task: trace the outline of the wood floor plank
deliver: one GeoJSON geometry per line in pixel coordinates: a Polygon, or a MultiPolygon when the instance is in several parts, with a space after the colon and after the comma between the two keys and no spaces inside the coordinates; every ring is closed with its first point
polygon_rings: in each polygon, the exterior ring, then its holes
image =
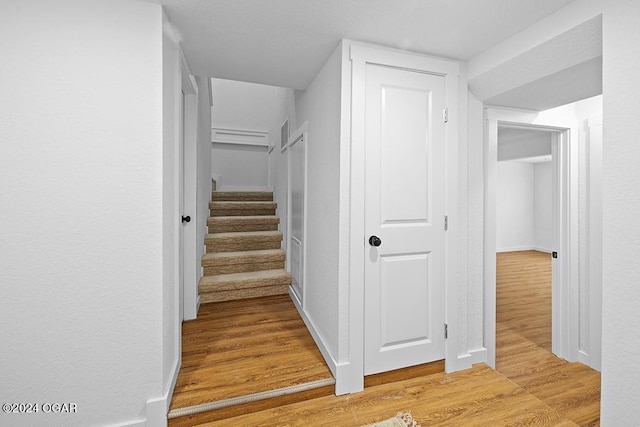
{"type": "Polygon", "coordinates": [[[551,354],[551,260],[549,254],[533,251],[497,253],[496,298],[497,302],[496,311],[497,315],[496,366],[498,371],[553,408],[562,416],[579,425],[599,426],[600,400],[600,373],[580,363],[570,363],[551,354]]]}
{"type": "MultiPolygon", "coordinates": [[[[547,254],[521,253],[506,257],[498,256],[498,306],[496,371],[480,363],[469,370],[448,374],[418,375],[412,378],[397,378],[395,382],[379,381],[362,392],[343,396],[309,396],[308,400],[282,404],[277,407],[254,407],[245,414],[240,406],[226,411],[170,420],[170,426],[360,426],[381,421],[401,411],[409,411],[422,426],[599,426],[600,373],[578,363],[568,363],[550,353],[551,336],[550,299],[544,295],[550,291],[550,283],[543,283],[549,268],[547,254]],[[527,276],[525,272],[538,275],[536,279],[527,276]],[[526,288],[522,293],[517,290],[519,286],[526,288]],[[532,258],[534,264],[524,267],[532,258]],[[507,306],[512,298],[516,304],[507,306]],[[535,268],[536,260],[542,264],[535,268]]],[[[227,371],[235,369],[231,364],[235,358],[254,364],[260,363],[270,354],[277,354],[278,359],[286,357],[278,348],[288,341],[301,340],[295,345],[291,344],[291,352],[304,352],[304,339],[295,326],[297,313],[285,310],[287,302],[273,299],[273,313],[264,313],[259,309],[242,301],[230,302],[226,310],[234,316],[223,316],[215,309],[201,314],[202,324],[184,326],[191,328],[189,338],[185,343],[185,383],[181,383],[185,393],[189,391],[198,395],[193,401],[209,395],[213,386],[199,383],[201,376],[209,376],[209,371],[220,365],[227,371]],[[255,358],[241,355],[252,347],[256,348],[255,358]],[[210,356],[209,352],[222,352],[231,351],[231,356],[210,356]],[[219,337],[217,328],[228,330],[224,338],[219,337]],[[261,333],[269,338],[261,342],[261,333]]],[[[237,368],[239,374],[274,383],[278,382],[277,376],[246,366],[237,368]]],[[[292,379],[299,373],[305,374],[309,368],[285,368],[278,374],[292,379]]],[[[230,382],[243,386],[242,381],[228,378],[230,382]]],[[[229,391],[218,381],[218,388],[223,392],[229,391]]],[[[312,365],[322,359],[317,353],[312,365]]]]}
{"type": "Polygon", "coordinates": [[[197,320],[184,323],[182,365],[176,385],[170,409],[182,408],[225,399],[287,387],[324,379],[332,379],[331,373],[288,295],[281,295],[244,301],[232,301],[202,305],[197,320]]]}
{"type": "Polygon", "coordinates": [[[449,374],[439,374],[371,387],[360,393],[338,397],[328,396],[210,423],[202,424],[208,426],[236,425],[241,426],[359,426],[376,422],[393,416],[399,411],[411,411],[414,418],[423,426],[484,426],[507,425],[548,426],[565,426],[576,425],[561,417],[556,411],[501,375],[485,365],[479,365],[470,370],[449,374]]]}

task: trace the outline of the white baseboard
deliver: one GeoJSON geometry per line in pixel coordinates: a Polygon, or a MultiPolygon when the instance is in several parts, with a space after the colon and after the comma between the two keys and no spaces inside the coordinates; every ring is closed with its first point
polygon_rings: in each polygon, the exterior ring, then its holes
{"type": "Polygon", "coordinates": [[[590,357],[587,353],[582,350],[579,350],[578,353],[578,360],[579,362],[588,366],[592,366],[590,364],[590,357]]]}
{"type": "Polygon", "coordinates": [[[350,362],[339,362],[335,360],[332,354],[311,320],[304,311],[301,303],[291,285],[289,288],[289,294],[294,304],[316,344],[332,374],[336,381],[335,388],[335,394],[338,396],[362,391],[364,378],[361,371],[356,372],[350,362]]]}
{"type": "Polygon", "coordinates": [[[552,250],[548,248],[538,247],[540,246],[535,246],[531,249],[533,250],[541,252],[548,253],[550,254],[552,251],[552,250]]]}
{"type": "Polygon", "coordinates": [[[168,411],[167,408],[167,399],[170,403],[170,395],[168,400],[166,395],[159,398],[149,399],[146,405],[146,426],[167,427],[168,423],[167,416],[168,411]]]}
{"type": "Polygon", "coordinates": [[[479,363],[486,363],[487,359],[487,348],[482,348],[480,349],[472,350],[465,354],[459,355],[457,357],[454,361],[445,360],[445,372],[450,373],[455,372],[472,368],[473,365],[479,363]]]}
{"type": "Polygon", "coordinates": [[[495,252],[501,253],[505,252],[526,251],[532,250],[541,252],[550,253],[552,252],[552,249],[542,247],[533,245],[534,246],[520,246],[508,247],[498,248],[495,252]]]}
{"type": "Polygon", "coordinates": [[[146,420],[143,425],[150,426],[167,427],[167,414],[168,414],[171,401],[179,373],[181,359],[177,358],[174,363],[172,374],[167,391],[162,397],[147,400],[146,409],[146,420]]]}
{"type": "Polygon", "coordinates": [[[471,357],[471,364],[473,365],[479,363],[486,363],[487,361],[487,357],[488,353],[487,349],[483,347],[483,348],[478,349],[470,351],[469,353],[471,357]]]}
{"type": "Polygon", "coordinates": [[[445,373],[451,373],[468,369],[472,368],[471,356],[468,352],[467,354],[459,355],[453,360],[445,359],[445,373]]]}
{"type": "Polygon", "coordinates": [[[339,370],[339,364],[333,357],[321,336],[317,331],[312,321],[308,317],[304,311],[301,303],[291,285],[289,288],[289,294],[296,308],[315,342],[330,370],[333,376],[337,379],[337,374],[339,370]]]}
{"type": "Polygon", "coordinates": [[[507,247],[499,248],[495,251],[499,253],[505,252],[509,252],[524,251],[531,250],[535,249],[531,246],[514,246],[512,247],[507,247]]]}
{"type": "Polygon", "coordinates": [[[175,388],[177,381],[180,369],[181,361],[180,355],[174,362],[172,373],[172,377],[167,392],[164,397],[166,402],[165,413],[165,417],[168,412],[170,408],[170,405],[175,388]]]}

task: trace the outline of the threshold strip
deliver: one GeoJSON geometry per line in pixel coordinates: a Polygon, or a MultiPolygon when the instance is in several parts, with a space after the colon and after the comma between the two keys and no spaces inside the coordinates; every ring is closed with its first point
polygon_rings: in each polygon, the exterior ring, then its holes
{"type": "Polygon", "coordinates": [[[231,398],[221,400],[182,408],[176,408],[170,411],[167,415],[168,419],[191,415],[218,409],[258,401],[283,396],[336,384],[333,377],[328,379],[318,380],[311,382],[282,388],[231,398]]]}

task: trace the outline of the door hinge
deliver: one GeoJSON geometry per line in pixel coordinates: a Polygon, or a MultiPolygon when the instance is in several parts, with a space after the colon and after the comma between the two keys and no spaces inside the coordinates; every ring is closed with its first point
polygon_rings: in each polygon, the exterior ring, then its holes
{"type": "Polygon", "coordinates": [[[446,106],[443,110],[443,121],[444,123],[448,123],[449,116],[448,115],[448,109],[446,106]]]}
{"type": "Polygon", "coordinates": [[[552,258],[557,259],[558,257],[558,253],[555,251],[553,251],[552,254],[552,258]]]}
{"type": "Polygon", "coordinates": [[[444,220],[444,230],[447,231],[448,229],[448,217],[449,216],[445,215],[444,220]]]}
{"type": "Polygon", "coordinates": [[[444,338],[447,339],[448,337],[448,326],[445,322],[444,327],[444,338]]]}

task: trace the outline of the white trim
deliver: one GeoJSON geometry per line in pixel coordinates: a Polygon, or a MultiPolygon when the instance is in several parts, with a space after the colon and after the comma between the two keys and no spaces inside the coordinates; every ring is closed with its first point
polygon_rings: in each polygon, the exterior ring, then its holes
{"type": "Polygon", "coordinates": [[[497,248],[496,251],[497,252],[501,253],[506,252],[511,252],[522,251],[535,250],[533,246],[510,246],[512,247],[507,247],[497,248]]]}
{"type": "Polygon", "coordinates": [[[582,350],[579,350],[578,353],[578,362],[588,366],[591,366],[591,359],[589,355],[590,354],[588,354],[582,350]]]}
{"type": "Polygon", "coordinates": [[[445,105],[449,111],[449,119],[445,127],[446,155],[445,213],[449,218],[449,229],[445,235],[445,321],[449,326],[449,337],[445,342],[445,368],[448,373],[471,366],[459,359],[459,333],[457,309],[458,285],[457,275],[458,271],[458,176],[459,78],[460,66],[457,62],[358,43],[344,41],[348,44],[351,63],[351,111],[352,115],[351,142],[350,216],[349,329],[349,363],[342,379],[342,371],[336,378],[338,384],[344,384],[350,393],[363,390],[364,312],[364,268],[365,248],[364,244],[365,194],[365,72],[366,64],[376,64],[443,76],[445,81],[445,105]]]}
{"type": "Polygon", "coordinates": [[[165,394],[164,396],[157,398],[147,400],[145,408],[146,416],[145,426],[150,426],[167,427],[168,423],[167,414],[168,412],[167,407],[167,402],[170,402],[171,398],[165,394]]]}
{"type": "Polygon", "coordinates": [[[282,123],[280,127],[280,150],[281,152],[285,151],[290,144],[291,142],[291,132],[290,127],[289,116],[287,115],[282,123]],[[286,141],[283,145],[282,131],[285,125],[286,123],[287,136],[286,141]]]}
{"type": "Polygon", "coordinates": [[[479,363],[486,363],[487,359],[487,355],[488,353],[486,348],[482,348],[474,350],[473,350],[469,352],[471,366],[472,365],[479,363]]]}
{"type": "Polygon", "coordinates": [[[587,240],[589,244],[588,250],[589,304],[589,366],[599,371],[601,370],[602,335],[602,255],[603,251],[602,236],[602,114],[588,118],[588,172],[588,198],[587,213],[588,219],[587,240]],[[592,128],[599,127],[600,131],[595,135],[592,128]],[[598,139],[593,138],[597,135],[598,139]]]}
{"type": "Polygon", "coordinates": [[[577,150],[572,148],[578,141],[577,125],[574,121],[566,119],[541,119],[535,112],[489,107],[485,107],[484,210],[484,345],[487,350],[487,364],[495,368],[496,306],[495,292],[496,284],[496,217],[497,155],[498,123],[501,123],[555,130],[562,133],[552,145],[554,166],[554,174],[561,173],[556,179],[562,190],[554,189],[554,196],[560,209],[560,215],[554,214],[554,241],[555,249],[560,255],[553,268],[554,279],[552,321],[552,349],[555,354],[570,361],[577,361],[578,341],[578,315],[577,246],[577,150]]]}
{"type": "Polygon", "coordinates": [[[178,377],[181,366],[181,357],[174,361],[173,372],[172,376],[167,392],[163,398],[165,399],[165,414],[169,412],[172,397],[174,392],[178,377]]]}
{"type": "Polygon", "coordinates": [[[167,426],[167,415],[169,411],[173,394],[178,377],[180,368],[180,357],[174,361],[172,377],[168,389],[164,395],[158,398],[148,399],[145,407],[146,417],[146,421],[141,425],[165,427],[167,426]]]}
{"type": "Polygon", "coordinates": [[[269,144],[269,132],[265,131],[239,129],[231,128],[218,128],[212,127],[211,134],[211,142],[215,144],[229,144],[238,145],[259,146],[268,148],[269,144]]]}
{"type": "MultiPolygon", "coordinates": [[[[184,214],[192,217],[192,221],[182,226],[184,247],[183,248],[183,314],[184,320],[195,319],[197,315],[198,299],[198,282],[200,274],[200,263],[197,257],[199,243],[197,237],[197,175],[198,163],[197,158],[198,134],[198,86],[193,77],[189,73],[188,65],[184,59],[180,68],[182,89],[185,95],[184,152],[184,169],[183,174],[184,178],[183,187],[185,192],[184,197],[184,214]]],[[[183,58],[182,49],[178,46],[181,57],[183,58]]]]}
{"type": "Polygon", "coordinates": [[[316,344],[336,381],[337,381],[337,373],[339,363],[334,358],[320,334],[317,330],[313,322],[306,314],[303,308],[302,304],[294,290],[289,286],[289,295],[316,344]]]}
{"type": "Polygon", "coordinates": [[[291,169],[292,165],[291,152],[290,148],[295,144],[301,141],[304,145],[304,161],[303,208],[303,219],[302,242],[297,239],[300,244],[300,249],[302,252],[302,283],[301,287],[302,295],[302,307],[305,308],[305,298],[304,285],[307,279],[306,272],[307,258],[306,260],[307,248],[306,238],[307,234],[307,208],[308,190],[307,192],[308,180],[307,174],[308,168],[307,142],[308,136],[308,121],[305,121],[294,133],[290,135],[286,145],[283,150],[287,149],[287,193],[286,197],[287,211],[286,238],[285,246],[286,256],[286,270],[291,273],[291,239],[293,239],[292,232],[292,221],[290,220],[292,216],[291,169]]]}

